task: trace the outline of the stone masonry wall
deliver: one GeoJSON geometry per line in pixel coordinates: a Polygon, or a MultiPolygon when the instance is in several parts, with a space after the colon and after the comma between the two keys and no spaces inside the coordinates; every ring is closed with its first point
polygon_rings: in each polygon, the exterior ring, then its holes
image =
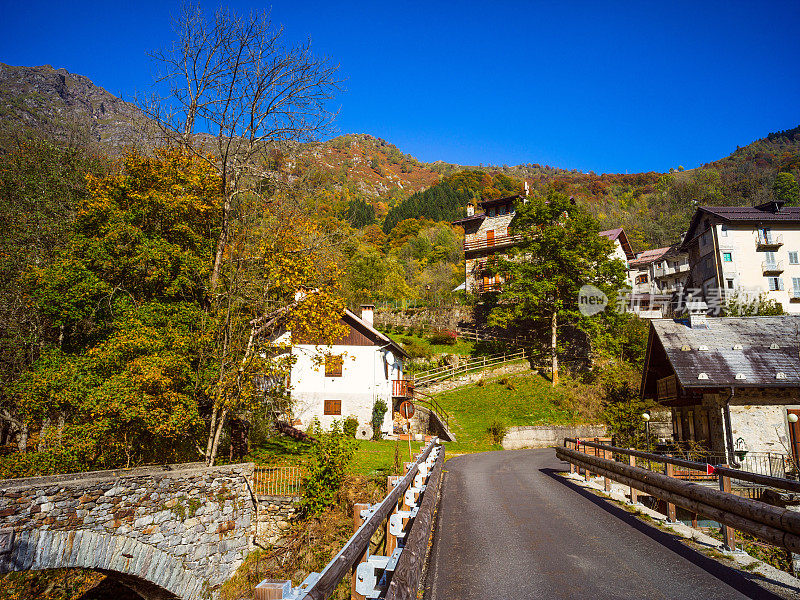
{"type": "Polygon", "coordinates": [[[255,535],[259,542],[272,545],[280,543],[285,531],[289,529],[291,520],[295,518],[297,514],[296,504],[301,500],[297,496],[275,496],[261,495],[258,497],[259,505],[255,535]]]}
{"type": "Polygon", "coordinates": [[[184,598],[199,597],[200,589],[188,590],[184,587],[203,588],[203,595],[212,594],[242,563],[248,551],[254,506],[247,478],[252,478],[253,464],[243,464],[208,468],[199,463],[189,465],[154,467],[0,481],[0,528],[14,530],[16,539],[12,552],[0,558],[0,572],[37,568],[76,566],[113,570],[149,581],[167,589],[184,586],[177,595],[184,598]],[[70,545],[70,552],[64,552],[64,544],[70,545]],[[56,548],[42,547],[56,543],[56,548]]]}

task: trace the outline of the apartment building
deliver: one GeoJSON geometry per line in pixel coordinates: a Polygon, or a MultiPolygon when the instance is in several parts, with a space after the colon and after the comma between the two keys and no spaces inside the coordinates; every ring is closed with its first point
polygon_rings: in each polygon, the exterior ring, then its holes
{"type": "Polygon", "coordinates": [[[673,295],[685,286],[689,271],[688,254],[680,251],[677,245],[641,251],[629,262],[628,275],[631,292],[629,299],[629,309],[643,318],[660,318],[670,315],[670,306],[673,295]]]}
{"type": "Polygon", "coordinates": [[[762,295],[779,302],[787,313],[800,313],[800,207],[787,207],[781,202],[771,202],[753,207],[700,207],[694,215],[680,250],[689,254],[689,275],[686,288],[699,290],[712,312],[725,297],[738,293],[740,298],[752,299],[762,295]]]}

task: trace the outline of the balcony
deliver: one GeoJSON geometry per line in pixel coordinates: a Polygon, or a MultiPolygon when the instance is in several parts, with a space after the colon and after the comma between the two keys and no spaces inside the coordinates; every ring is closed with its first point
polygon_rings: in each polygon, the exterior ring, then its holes
{"type": "Polygon", "coordinates": [[[474,292],[479,294],[491,292],[500,292],[502,288],[502,283],[498,282],[483,282],[481,281],[476,284],[474,288],[474,292]]]}
{"type": "Polygon", "coordinates": [[[412,398],[414,395],[414,384],[413,380],[392,380],[392,396],[395,398],[412,398]]]}
{"type": "Polygon", "coordinates": [[[756,242],[756,251],[774,251],[779,249],[783,244],[783,236],[781,235],[773,236],[775,235],[764,235],[763,233],[759,233],[756,242]]]}
{"type": "Polygon", "coordinates": [[[763,275],[778,275],[783,273],[784,269],[783,265],[783,261],[772,262],[764,261],[762,264],[762,271],[763,275]]]}
{"type": "Polygon", "coordinates": [[[523,237],[522,235],[497,235],[499,236],[486,237],[464,241],[464,251],[471,251],[507,247],[513,245],[522,241],[523,237]]]}

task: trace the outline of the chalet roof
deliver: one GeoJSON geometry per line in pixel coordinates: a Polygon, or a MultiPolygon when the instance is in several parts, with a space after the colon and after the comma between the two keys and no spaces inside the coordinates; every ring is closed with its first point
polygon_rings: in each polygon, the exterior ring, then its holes
{"type": "Polygon", "coordinates": [[[485,209],[494,206],[516,202],[524,197],[518,194],[516,195],[494,199],[483,199],[477,203],[485,209]]]}
{"type": "Polygon", "coordinates": [[[471,216],[469,216],[456,220],[452,221],[452,224],[457,225],[463,223],[467,223],[473,221],[483,221],[486,217],[486,213],[478,213],[471,216]]]}
{"type": "Polygon", "coordinates": [[[606,237],[612,241],[619,241],[624,252],[629,261],[635,258],[635,255],[625,233],[622,227],[598,232],[600,236],[606,237]]]}
{"type": "Polygon", "coordinates": [[[751,207],[741,206],[703,206],[698,208],[693,216],[688,230],[681,248],[686,248],[689,242],[693,240],[698,235],[703,218],[708,215],[712,216],[726,223],[744,225],[767,225],[775,223],[787,225],[795,224],[800,226],[800,207],[792,206],[787,207],[780,202],[770,202],[751,207]]]}
{"type": "Polygon", "coordinates": [[[647,357],[643,374],[642,391],[644,395],[655,388],[655,380],[674,373],[682,388],[800,387],[800,316],[771,316],[706,318],[707,327],[690,327],[688,320],[656,319],[651,321],[647,357]]]}
{"type": "Polygon", "coordinates": [[[384,346],[389,346],[394,351],[404,357],[408,358],[408,355],[401,346],[382,333],[377,330],[370,324],[365,321],[348,309],[345,309],[345,313],[343,319],[346,323],[358,330],[368,338],[375,342],[375,345],[384,346]]]}

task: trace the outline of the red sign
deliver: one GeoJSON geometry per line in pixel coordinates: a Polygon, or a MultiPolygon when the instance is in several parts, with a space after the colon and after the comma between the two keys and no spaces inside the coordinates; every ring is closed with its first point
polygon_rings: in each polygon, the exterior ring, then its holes
{"type": "Polygon", "coordinates": [[[399,407],[399,412],[404,418],[409,419],[414,415],[415,409],[413,403],[409,401],[403,401],[399,407]]]}
{"type": "Polygon", "coordinates": [[[716,473],[716,471],[715,467],[710,464],[707,464],[707,475],[711,475],[716,473]]]}

